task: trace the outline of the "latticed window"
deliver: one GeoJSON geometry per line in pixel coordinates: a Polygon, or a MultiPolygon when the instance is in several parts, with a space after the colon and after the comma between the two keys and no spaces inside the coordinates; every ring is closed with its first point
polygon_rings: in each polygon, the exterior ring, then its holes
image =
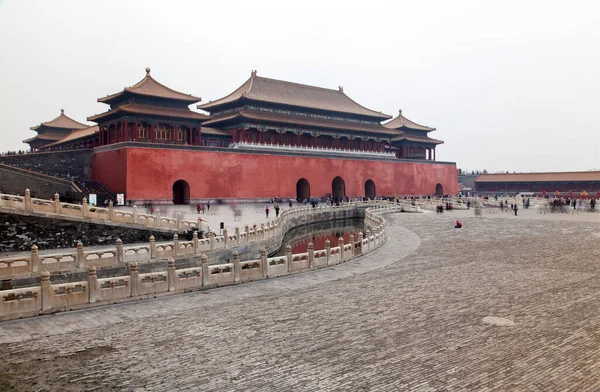
{"type": "Polygon", "coordinates": [[[171,131],[167,129],[165,125],[158,125],[158,126],[155,130],[155,139],[168,140],[170,140],[171,136],[171,131]]]}
{"type": "Polygon", "coordinates": [[[139,124],[138,127],[138,138],[148,138],[148,129],[147,125],[143,124],[139,124]]]}

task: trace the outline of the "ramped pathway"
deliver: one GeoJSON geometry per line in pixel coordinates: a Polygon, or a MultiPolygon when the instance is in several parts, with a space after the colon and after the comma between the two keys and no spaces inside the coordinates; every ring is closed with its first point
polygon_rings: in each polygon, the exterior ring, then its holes
{"type": "Polygon", "coordinates": [[[420,241],[418,236],[394,223],[394,215],[386,215],[388,239],[384,245],[374,251],[345,263],[323,269],[272,279],[263,280],[179,295],[131,302],[77,311],[72,311],[27,319],[11,321],[0,323],[0,343],[10,343],[45,337],[51,337],[89,329],[100,328],[112,324],[141,319],[151,316],[169,315],[179,312],[195,312],[202,313],[204,308],[242,299],[266,295],[277,295],[284,292],[344,278],[378,269],[404,258],[419,247],[420,241]]]}

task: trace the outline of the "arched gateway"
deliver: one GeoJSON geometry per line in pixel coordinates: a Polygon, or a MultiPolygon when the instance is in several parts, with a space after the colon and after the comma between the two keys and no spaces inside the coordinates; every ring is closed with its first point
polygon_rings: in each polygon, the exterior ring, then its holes
{"type": "Polygon", "coordinates": [[[344,180],[340,177],[338,176],[333,179],[332,184],[332,196],[333,200],[341,200],[346,197],[345,196],[345,184],[344,180]]]}
{"type": "Polygon", "coordinates": [[[365,197],[371,199],[373,199],[376,195],[376,188],[375,184],[373,180],[370,179],[365,182],[365,197]]]}
{"type": "Polygon", "coordinates": [[[296,197],[298,201],[300,201],[311,198],[310,197],[310,185],[308,181],[304,178],[302,178],[297,182],[296,187],[296,197]]]}
{"type": "Polygon", "coordinates": [[[173,196],[173,203],[177,205],[178,204],[190,204],[190,189],[189,184],[183,180],[179,180],[174,183],[172,188],[173,196]]]}
{"type": "Polygon", "coordinates": [[[436,186],[436,195],[443,195],[443,187],[439,182],[436,186]]]}

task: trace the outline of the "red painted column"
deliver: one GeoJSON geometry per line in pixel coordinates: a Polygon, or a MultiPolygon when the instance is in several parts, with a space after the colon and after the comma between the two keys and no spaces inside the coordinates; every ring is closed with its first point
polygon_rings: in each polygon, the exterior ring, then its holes
{"type": "Polygon", "coordinates": [[[198,130],[198,132],[197,145],[201,145],[201,127],[199,127],[198,130]]]}
{"type": "Polygon", "coordinates": [[[316,145],[317,136],[315,135],[313,135],[313,147],[316,147],[317,143],[316,145]]]}
{"type": "Polygon", "coordinates": [[[151,142],[154,143],[155,141],[155,125],[153,122],[150,127],[151,137],[151,142]]]}
{"type": "Polygon", "coordinates": [[[280,145],[283,145],[283,132],[280,132],[280,145]]]}
{"type": "Polygon", "coordinates": [[[188,145],[192,145],[192,127],[189,127],[187,142],[188,145]]]}
{"type": "Polygon", "coordinates": [[[296,143],[297,146],[300,146],[301,145],[300,138],[300,134],[297,134],[296,143]]]}
{"type": "Polygon", "coordinates": [[[137,119],[134,123],[133,135],[132,139],[135,141],[137,141],[139,136],[138,125],[137,119]]]}

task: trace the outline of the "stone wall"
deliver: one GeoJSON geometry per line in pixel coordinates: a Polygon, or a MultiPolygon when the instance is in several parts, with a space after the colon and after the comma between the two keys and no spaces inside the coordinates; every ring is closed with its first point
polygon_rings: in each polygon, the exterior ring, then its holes
{"type": "Polygon", "coordinates": [[[23,195],[25,188],[30,189],[32,197],[52,199],[55,193],[59,194],[63,200],[80,200],[83,196],[79,188],[70,181],[50,176],[29,170],[6,165],[0,163],[0,193],[5,193],[19,195],[23,195]]]}
{"type": "Polygon", "coordinates": [[[33,244],[37,245],[40,250],[74,248],[79,240],[86,246],[114,245],[117,238],[121,238],[124,243],[146,243],[153,234],[157,240],[172,240],[173,234],[158,231],[139,229],[114,225],[105,225],[86,222],[76,222],[65,220],[13,214],[0,213],[0,239],[0,252],[30,251],[33,244]]]}
{"type": "MultiPolygon", "coordinates": [[[[83,181],[91,179],[92,169],[92,150],[86,149],[73,150],[42,152],[18,155],[4,155],[0,156],[0,163],[64,179],[72,179],[78,181],[83,181]]],[[[21,184],[20,189],[24,189],[28,188],[28,184],[21,184]]]]}

